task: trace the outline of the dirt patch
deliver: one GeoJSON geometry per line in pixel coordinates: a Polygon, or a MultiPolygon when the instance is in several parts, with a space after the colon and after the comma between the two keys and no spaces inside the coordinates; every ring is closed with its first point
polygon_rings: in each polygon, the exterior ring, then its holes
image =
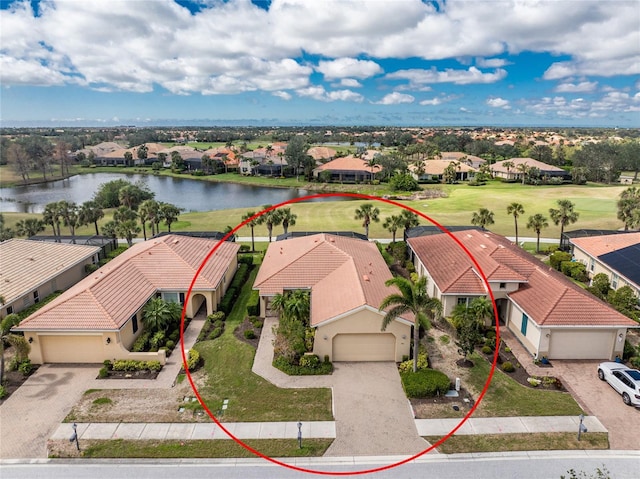
{"type": "Polygon", "coordinates": [[[5,369],[3,377],[3,385],[5,388],[5,397],[0,400],[0,405],[25,382],[40,366],[33,363],[32,370],[29,376],[24,376],[24,374],[16,370],[10,371],[6,369],[14,356],[14,352],[13,348],[9,346],[5,346],[4,353],[4,359],[5,369]]]}
{"type": "Polygon", "coordinates": [[[262,328],[263,320],[264,319],[260,318],[252,323],[247,316],[244,320],[234,331],[234,335],[238,340],[248,344],[257,349],[260,339],[262,328]],[[254,331],[254,338],[247,338],[245,335],[245,331],[254,331]],[[259,325],[261,327],[255,327],[259,325]]]}
{"type": "MultiPolygon", "coordinates": [[[[184,380],[173,388],[167,389],[100,389],[87,391],[71,410],[65,421],[86,422],[103,422],[107,423],[122,422],[207,422],[211,420],[197,401],[188,381],[184,380]]],[[[191,374],[195,384],[200,387],[205,381],[204,371],[199,371],[191,374]]],[[[104,381],[107,388],[109,381],[104,381]]]]}

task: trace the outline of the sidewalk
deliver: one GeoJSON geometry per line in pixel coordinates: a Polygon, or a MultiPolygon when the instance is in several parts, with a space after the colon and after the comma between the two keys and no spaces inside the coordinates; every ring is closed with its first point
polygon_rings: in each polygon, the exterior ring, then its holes
{"type": "MultiPolygon", "coordinates": [[[[76,428],[80,440],[97,439],[103,440],[118,439],[141,440],[227,440],[232,438],[216,423],[79,423],[76,428]]],[[[578,432],[579,418],[575,416],[538,416],[533,417],[469,418],[454,435],[480,435],[491,434],[557,432],[578,432]]],[[[296,422],[245,423],[222,423],[223,427],[238,439],[297,439],[298,429],[296,422]]],[[[415,423],[419,436],[444,436],[459,424],[460,419],[416,419],[415,423]]],[[[332,421],[318,421],[316,422],[302,422],[302,438],[336,438],[336,423],[332,421]]],[[[68,439],[73,432],[71,423],[62,423],[50,438],[54,440],[68,439]]],[[[583,423],[590,432],[608,432],[595,416],[586,416],[583,423]]]]}

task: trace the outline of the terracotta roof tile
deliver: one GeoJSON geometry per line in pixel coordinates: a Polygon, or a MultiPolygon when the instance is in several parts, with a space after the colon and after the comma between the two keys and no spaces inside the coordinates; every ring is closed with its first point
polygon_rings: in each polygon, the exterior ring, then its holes
{"type": "Polygon", "coordinates": [[[372,167],[368,165],[366,160],[352,156],[347,156],[345,157],[340,157],[326,163],[317,167],[314,171],[323,171],[327,170],[334,171],[353,171],[378,172],[382,170],[381,165],[377,164],[372,167]]]}
{"type": "Polygon", "coordinates": [[[596,257],[638,244],[640,243],[640,232],[636,233],[631,233],[575,238],[571,239],[570,242],[591,256],[596,257]]]}
{"type": "MultiPolygon", "coordinates": [[[[119,329],[157,290],[187,290],[199,266],[216,242],[212,240],[175,235],[169,235],[136,244],[98,270],[69,289],[57,298],[24,320],[18,330],[72,330],[119,329]]],[[[224,242],[211,257],[196,280],[194,288],[212,290],[217,287],[239,249],[239,244],[224,242]]]]}

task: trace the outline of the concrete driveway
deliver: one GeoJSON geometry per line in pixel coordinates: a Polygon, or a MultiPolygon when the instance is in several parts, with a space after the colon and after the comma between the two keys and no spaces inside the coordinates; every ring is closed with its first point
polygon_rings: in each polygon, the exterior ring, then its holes
{"type": "Polygon", "coordinates": [[[581,406],[588,414],[597,416],[609,432],[610,449],[623,450],[640,450],[640,409],[627,406],[623,404],[621,396],[607,383],[599,380],[597,376],[597,366],[602,361],[584,360],[575,361],[563,360],[555,360],[550,374],[560,376],[566,386],[581,406]]]}
{"type": "Polygon", "coordinates": [[[324,456],[360,456],[413,455],[425,449],[430,445],[418,435],[410,405],[402,388],[397,368],[394,362],[334,362],[333,384],[336,431],[336,438],[324,456]]]}

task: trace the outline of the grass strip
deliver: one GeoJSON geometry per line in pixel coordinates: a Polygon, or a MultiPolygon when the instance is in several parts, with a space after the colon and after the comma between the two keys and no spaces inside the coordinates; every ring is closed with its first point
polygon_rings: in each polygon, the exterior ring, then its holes
{"type": "MultiPolygon", "coordinates": [[[[498,452],[540,450],[576,450],[599,449],[609,449],[608,433],[600,432],[582,434],[580,442],[577,438],[577,433],[565,432],[550,432],[552,433],[498,434],[470,435],[454,435],[437,448],[440,453],[448,454],[484,452],[498,452]]],[[[433,444],[442,438],[435,436],[426,436],[425,440],[433,444]]]]}

